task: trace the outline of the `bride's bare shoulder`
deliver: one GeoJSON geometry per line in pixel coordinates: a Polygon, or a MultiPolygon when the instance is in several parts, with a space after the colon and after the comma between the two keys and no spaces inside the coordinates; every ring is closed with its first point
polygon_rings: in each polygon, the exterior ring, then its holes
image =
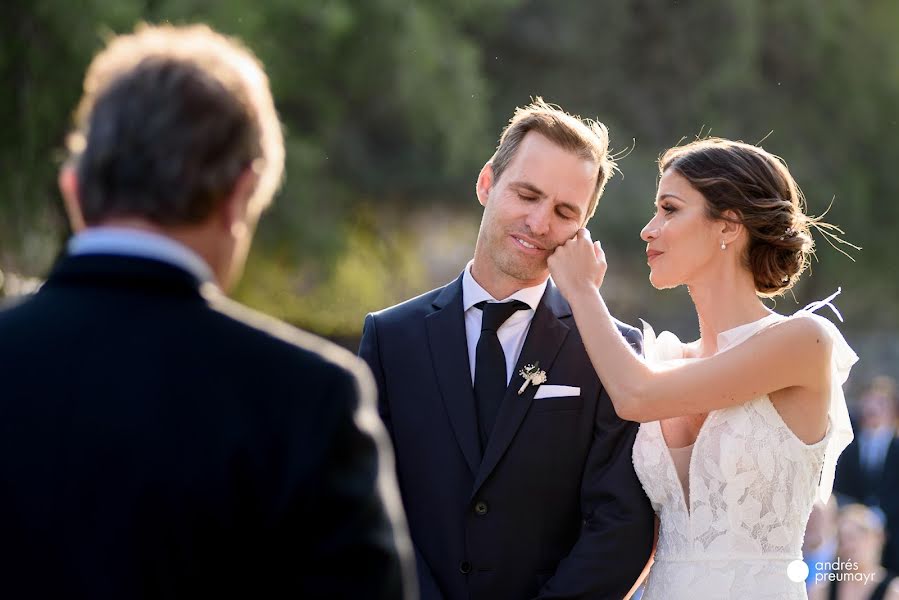
{"type": "Polygon", "coordinates": [[[829,358],[832,346],[832,337],[826,326],[821,322],[822,318],[811,314],[797,314],[777,322],[766,331],[768,335],[761,338],[770,344],[788,344],[789,348],[801,354],[805,351],[829,358]]]}

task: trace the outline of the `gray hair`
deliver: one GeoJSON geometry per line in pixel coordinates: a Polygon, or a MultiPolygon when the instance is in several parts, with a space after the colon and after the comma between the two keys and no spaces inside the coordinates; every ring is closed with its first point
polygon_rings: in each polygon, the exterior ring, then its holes
{"type": "Polygon", "coordinates": [[[264,69],[252,53],[241,44],[202,25],[185,27],[142,25],[131,34],[116,37],[93,59],[84,80],[84,93],[76,113],[76,128],[67,143],[78,172],[81,207],[86,224],[92,225],[110,217],[137,216],[163,226],[197,224],[209,216],[217,204],[233,190],[239,176],[250,167],[259,176],[252,202],[267,206],[281,181],[284,159],[283,137],[264,69]]]}

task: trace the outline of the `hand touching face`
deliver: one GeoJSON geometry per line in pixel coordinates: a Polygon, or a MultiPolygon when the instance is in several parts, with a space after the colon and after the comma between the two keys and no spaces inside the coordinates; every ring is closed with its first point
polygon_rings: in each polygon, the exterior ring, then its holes
{"type": "Polygon", "coordinates": [[[596,290],[602,285],[607,268],[607,264],[604,252],[599,241],[593,242],[589,232],[586,228],[581,228],[574,237],[564,244],[557,247],[553,254],[549,257],[548,262],[553,281],[567,299],[581,292],[596,290]]]}
{"type": "Polygon", "coordinates": [[[549,276],[547,259],[556,247],[571,238],[586,220],[590,200],[594,193],[598,168],[595,163],[558,146],[538,133],[529,132],[521,143],[514,158],[499,178],[495,178],[491,164],[485,165],[478,180],[477,190],[479,202],[485,207],[476,250],[473,272],[481,285],[488,289],[502,290],[506,293],[543,282],[549,276]]]}

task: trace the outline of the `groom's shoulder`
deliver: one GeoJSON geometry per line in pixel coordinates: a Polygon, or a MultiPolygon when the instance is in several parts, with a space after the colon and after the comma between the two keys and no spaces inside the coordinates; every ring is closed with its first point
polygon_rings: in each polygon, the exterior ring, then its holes
{"type": "Polygon", "coordinates": [[[643,338],[641,330],[613,317],[613,320],[619,331],[624,338],[637,354],[643,355],[643,338]]]}
{"type": "Polygon", "coordinates": [[[613,321],[619,330],[622,335],[627,338],[634,337],[642,338],[642,334],[640,330],[633,326],[614,317],[613,316],[613,321]]]}
{"type": "MultiPolygon", "coordinates": [[[[612,319],[622,337],[639,353],[642,353],[642,348],[643,338],[641,330],[625,322],[613,317],[612,319]]],[[[586,331],[582,330],[578,330],[578,334],[581,338],[589,334],[589,327],[586,331]]],[[[572,318],[576,330],[577,326],[572,318]]]]}
{"type": "MultiPolygon", "coordinates": [[[[642,334],[640,330],[629,324],[612,316],[612,320],[621,334],[623,336],[628,339],[635,338],[642,339],[642,334]]],[[[577,322],[572,319],[570,321],[577,330],[577,322]]],[[[588,332],[580,332],[584,334],[588,332]]]]}
{"type": "Polygon", "coordinates": [[[433,289],[418,296],[409,299],[397,304],[371,313],[372,317],[377,319],[379,323],[389,324],[406,321],[409,319],[421,318],[435,311],[435,302],[439,296],[451,286],[455,285],[457,282],[451,282],[443,286],[433,289]]]}

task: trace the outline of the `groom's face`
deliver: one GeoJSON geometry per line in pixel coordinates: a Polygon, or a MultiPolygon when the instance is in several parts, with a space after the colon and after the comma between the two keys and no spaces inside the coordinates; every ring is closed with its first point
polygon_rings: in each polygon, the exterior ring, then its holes
{"type": "Polygon", "coordinates": [[[506,281],[486,282],[499,286],[514,281],[520,289],[541,283],[549,276],[547,260],[557,246],[572,238],[585,222],[591,196],[594,192],[597,174],[596,164],[560,147],[538,133],[530,131],[522,140],[513,158],[498,180],[494,179],[491,165],[484,166],[478,181],[477,191],[480,203],[485,207],[479,234],[475,260],[489,263],[481,269],[482,274],[506,281]]]}

